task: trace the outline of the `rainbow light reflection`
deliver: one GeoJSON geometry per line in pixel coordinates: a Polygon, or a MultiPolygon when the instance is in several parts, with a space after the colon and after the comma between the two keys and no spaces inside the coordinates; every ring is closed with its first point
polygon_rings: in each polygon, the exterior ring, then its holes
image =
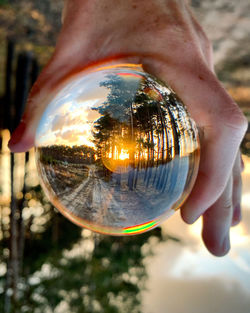
{"type": "Polygon", "coordinates": [[[123,234],[127,234],[130,235],[142,233],[157,226],[158,224],[159,223],[154,220],[151,221],[143,224],[140,224],[135,226],[124,228],[122,232],[123,234]]]}

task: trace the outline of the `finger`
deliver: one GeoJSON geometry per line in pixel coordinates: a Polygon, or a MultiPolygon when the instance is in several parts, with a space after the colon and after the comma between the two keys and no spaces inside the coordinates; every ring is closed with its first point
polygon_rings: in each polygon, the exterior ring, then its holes
{"type": "Polygon", "coordinates": [[[204,213],[203,218],[203,229],[202,234],[203,240],[207,248],[210,252],[216,256],[223,256],[229,251],[230,247],[229,231],[231,224],[233,212],[232,199],[232,178],[231,176],[228,182],[226,188],[218,200],[204,213]]]}
{"type": "Polygon", "coordinates": [[[183,219],[188,223],[192,223],[210,207],[220,196],[224,190],[231,174],[234,162],[241,142],[247,128],[247,123],[246,119],[238,107],[224,89],[213,74],[207,67],[202,60],[197,57],[195,63],[187,64],[180,64],[173,67],[170,65],[166,66],[162,63],[160,67],[156,65],[152,66],[152,71],[165,81],[169,81],[174,90],[180,95],[191,115],[196,122],[204,131],[204,137],[201,143],[201,156],[198,174],[194,187],[189,197],[181,210],[183,219]],[[186,68],[192,65],[192,68],[186,68]]]}
{"type": "Polygon", "coordinates": [[[44,69],[36,82],[32,88],[26,106],[25,111],[20,123],[17,128],[13,133],[9,142],[8,146],[12,152],[23,152],[28,150],[34,145],[34,141],[36,129],[38,123],[40,119],[41,115],[47,104],[49,100],[52,96],[53,80],[51,75],[52,71],[49,71],[50,65],[53,62],[50,62],[48,66],[44,69]],[[51,82],[51,84],[48,83],[51,82]]]}
{"type": "Polygon", "coordinates": [[[241,220],[241,206],[242,186],[242,180],[241,175],[242,167],[240,151],[239,150],[233,169],[233,194],[232,199],[233,209],[232,226],[234,226],[238,224],[241,220]]]}

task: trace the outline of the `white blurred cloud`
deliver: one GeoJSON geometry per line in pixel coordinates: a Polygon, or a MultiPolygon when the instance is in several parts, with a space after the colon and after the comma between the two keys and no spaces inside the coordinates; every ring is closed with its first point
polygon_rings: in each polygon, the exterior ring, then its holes
{"type": "MultiPolygon", "coordinates": [[[[142,294],[142,313],[209,313],[213,312],[220,313],[250,313],[250,213],[249,206],[245,206],[246,202],[243,202],[243,219],[239,226],[231,228],[231,237],[232,247],[229,254],[221,258],[217,258],[209,254],[202,242],[200,234],[202,225],[200,220],[191,226],[185,224],[181,219],[178,213],[172,216],[163,226],[163,232],[170,235],[181,239],[181,243],[172,241],[162,242],[154,247],[154,255],[145,259],[145,263],[148,275],[148,279],[145,287],[146,289],[142,294]]],[[[247,196],[249,191],[250,175],[250,158],[244,158],[246,167],[243,176],[243,198],[247,196]]]]}

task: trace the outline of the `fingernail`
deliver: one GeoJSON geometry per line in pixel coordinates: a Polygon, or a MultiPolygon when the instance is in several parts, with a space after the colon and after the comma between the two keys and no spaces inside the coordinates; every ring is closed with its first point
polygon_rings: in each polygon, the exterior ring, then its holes
{"type": "Polygon", "coordinates": [[[197,215],[190,216],[192,217],[188,220],[190,220],[190,224],[192,224],[196,222],[201,216],[201,214],[197,215]]]}
{"type": "Polygon", "coordinates": [[[237,205],[236,205],[233,212],[232,225],[236,225],[240,222],[242,217],[241,212],[241,205],[239,204],[237,205]]]}
{"type": "Polygon", "coordinates": [[[11,136],[11,138],[8,144],[9,149],[10,148],[15,145],[20,141],[23,136],[26,129],[26,124],[22,121],[19,125],[14,131],[11,136]]]}
{"type": "Polygon", "coordinates": [[[182,215],[183,219],[186,223],[191,225],[192,224],[194,223],[199,219],[200,215],[198,216],[188,216],[190,215],[186,216],[182,215]]]}
{"type": "Polygon", "coordinates": [[[192,224],[194,223],[200,218],[201,214],[196,212],[197,211],[190,211],[189,208],[185,203],[181,208],[181,214],[184,221],[188,224],[192,224]]]}
{"type": "Polygon", "coordinates": [[[221,247],[224,254],[226,254],[230,249],[230,242],[229,235],[226,235],[226,236],[222,244],[222,247],[221,247]]]}

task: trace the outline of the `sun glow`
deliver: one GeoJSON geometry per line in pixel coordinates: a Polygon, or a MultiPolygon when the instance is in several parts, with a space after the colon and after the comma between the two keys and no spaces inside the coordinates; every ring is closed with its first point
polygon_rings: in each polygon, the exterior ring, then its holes
{"type": "Polygon", "coordinates": [[[129,159],[129,154],[126,150],[122,149],[120,155],[119,153],[119,158],[120,160],[124,160],[129,159]]]}
{"type": "Polygon", "coordinates": [[[130,155],[127,149],[124,149],[116,146],[107,154],[102,156],[103,163],[107,168],[113,172],[122,173],[126,172],[128,170],[130,155]]]}
{"type": "Polygon", "coordinates": [[[118,149],[116,145],[112,150],[113,150],[108,153],[108,158],[111,159],[115,160],[116,161],[118,160],[122,161],[130,159],[129,158],[129,153],[127,149],[118,149]]]}

